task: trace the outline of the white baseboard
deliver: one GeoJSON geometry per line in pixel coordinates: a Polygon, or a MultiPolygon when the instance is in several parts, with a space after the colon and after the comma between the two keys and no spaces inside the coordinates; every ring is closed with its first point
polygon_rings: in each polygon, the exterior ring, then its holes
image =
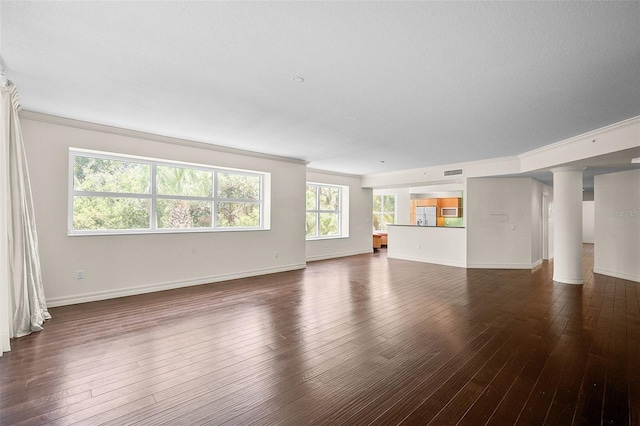
{"type": "Polygon", "coordinates": [[[4,352],[8,352],[11,351],[10,338],[9,334],[7,333],[0,333],[0,358],[4,352]]]}
{"type": "Polygon", "coordinates": [[[412,256],[389,256],[388,254],[388,258],[393,259],[414,261],[417,262],[428,263],[446,266],[465,268],[468,266],[461,262],[449,261],[445,261],[437,259],[424,258],[412,256]]]}
{"type": "Polygon", "coordinates": [[[640,275],[633,275],[606,270],[599,268],[595,268],[594,267],[593,272],[598,274],[605,275],[617,278],[623,279],[640,283],[640,275]]]}
{"type": "Polygon", "coordinates": [[[334,253],[311,256],[307,256],[306,260],[308,262],[331,259],[336,258],[345,257],[364,254],[368,254],[372,253],[373,249],[366,250],[362,250],[347,252],[334,253]]]}
{"type": "Polygon", "coordinates": [[[572,285],[583,285],[585,281],[581,278],[576,279],[572,278],[557,277],[554,273],[553,279],[552,277],[554,283],[558,283],[572,285]]]}
{"type": "Polygon", "coordinates": [[[206,284],[237,279],[302,269],[306,268],[306,263],[300,263],[273,268],[245,271],[238,273],[223,274],[186,280],[158,283],[139,286],[74,295],[50,298],[47,298],[47,307],[55,307],[89,302],[148,293],[179,288],[206,284]]]}
{"type": "Polygon", "coordinates": [[[527,264],[525,263],[511,263],[489,264],[468,264],[467,267],[471,269],[532,269],[541,264],[542,260],[532,263],[527,264]]]}

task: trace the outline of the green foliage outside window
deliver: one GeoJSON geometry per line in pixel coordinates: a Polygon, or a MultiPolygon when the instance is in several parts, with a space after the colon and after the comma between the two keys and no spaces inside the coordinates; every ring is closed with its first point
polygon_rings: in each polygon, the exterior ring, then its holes
{"type": "Polygon", "coordinates": [[[387,231],[387,224],[395,224],[395,195],[374,195],[373,198],[373,218],[372,216],[373,231],[387,231]]]}
{"type": "Polygon", "coordinates": [[[307,185],[306,188],[306,210],[315,210],[317,205],[317,200],[316,202],[317,196],[317,186],[313,185],[307,185]]]}
{"type": "Polygon", "coordinates": [[[205,228],[212,227],[211,203],[207,201],[202,201],[175,199],[158,199],[156,202],[156,219],[158,228],[168,229],[205,228]]]}
{"type": "Polygon", "coordinates": [[[143,195],[150,194],[151,182],[151,166],[148,164],[80,156],[75,156],[74,161],[74,175],[73,187],[75,191],[110,193],[114,196],[75,196],[73,202],[73,229],[80,230],[121,229],[145,229],[149,227],[150,220],[149,209],[150,197],[135,198],[125,197],[118,197],[117,194],[136,194],[143,195]]]}
{"type": "Polygon", "coordinates": [[[306,237],[311,238],[337,236],[341,235],[340,214],[340,203],[341,191],[340,187],[308,184],[306,188],[306,237]]]}
{"type": "Polygon", "coordinates": [[[319,213],[319,236],[334,236],[339,235],[340,228],[339,219],[339,213],[319,213]]]}
{"type": "Polygon", "coordinates": [[[317,214],[313,212],[311,213],[307,212],[306,215],[306,236],[307,238],[316,236],[317,214]]]}
{"type": "Polygon", "coordinates": [[[158,165],[156,168],[156,190],[158,195],[190,196],[193,197],[211,197],[213,185],[213,172],[179,167],[171,167],[158,165]]]}
{"type": "Polygon", "coordinates": [[[73,228],[77,230],[92,230],[111,229],[116,230],[137,229],[145,229],[149,228],[150,221],[149,212],[149,205],[150,199],[105,197],[88,197],[81,196],[74,197],[73,228]]]}
{"type": "Polygon", "coordinates": [[[151,182],[151,165],[142,163],[104,159],[91,157],[76,156],[74,159],[74,190],[79,191],[104,192],[138,194],[150,194],[151,182]]]}
{"type": "Polygon", "coordinates": [[[254,200],[259,200],[261,189],[260,176],[232,173],[227,173],[217,172],[217,197],[228,201],[221,201],[217,203],[217,226],[229,228],[238,227],[256,227],[260,226],[260,211],[259,204],[249,201],[254,200]],[[233,202],[230,200],[238,200],[233,202]]]}
{"type": "Polygon", "coordinates": [[[261,224],[261,176],[256,174],[187,167],[94,157],[89,155],[73,155],[73,203],[72,230],[77,231],[231,228],[259,228],[261,224]],[[155,223],[151,223],[151,210],[155,203],[155,223]],[[155,174],[155,187],[151,185],[152,181],[152,169],[155,174]],[[214,181],[217,185],[214,198],[214,181]],[[214,223],[213,206],[216,210],[214,223]]]}
{"type": "Polygon", "coordinates": [[[258,200],[260,196],[260,179],[258,176],[232,173],[224,173],[218,172],[217,177],[217,198],[230,199],[258,200]]]}
{"type": "MultiPolygon", "coordinates": [[[[158,165],[156,169],[156,190],[158,195],[193,197],[211,197],[213,189],[213,172],[181,167],[174,167],[158,165]]],[[[207,201],[176,199],[157,199],[156,204],[156,220],[158,228],[169,229],[204,228],[212,226],[211,203],[207,201]]]]}
{"type": "Polygon", "coordinates": [[[259,205],[255,203],[251,203],[217,202],[217,223],[219,227],[258,227],[260,223],[260,216],[259,205]]]}

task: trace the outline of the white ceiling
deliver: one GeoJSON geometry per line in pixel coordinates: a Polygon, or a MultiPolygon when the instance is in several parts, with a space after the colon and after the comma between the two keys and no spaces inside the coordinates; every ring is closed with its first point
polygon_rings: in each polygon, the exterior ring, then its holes
{"type": "Polygon", "coordinates": [[[1,53],[7,76],[17,85],[24,109],[126,128],[306,160],[315,168],[355,174],[367,174],[515,155],[640,114],[640,2],[105,2],[1,1],[1,53]],[[292,81],[293,77],[304,77],[304,84],[292,81]]]}

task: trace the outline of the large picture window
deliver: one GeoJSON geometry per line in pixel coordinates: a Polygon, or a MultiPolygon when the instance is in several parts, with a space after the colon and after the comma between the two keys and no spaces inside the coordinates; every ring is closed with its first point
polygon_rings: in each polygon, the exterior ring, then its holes
{"type": "Polygon", "coordinates": [[[343,213],[344,199],[349,189],[341,186],[312,183],[307,183],[306,190],[306,239],[345,237],[348,233],[348,225],[345,226],[343,213]]]}
{"type": "Polygon", "coordinates": [[[69,234],[178,232],[229,230],[268,229],[268,205],[266,195],[270,174],[257,172],[216,168],[206,166],[71,149],[70,153],[69,234]]]}
{"type": "Polygon", "coordinates": [[[396,199],[395,195],[373,195],[373,215],[372,222],[374,231],[387,231],[387,224],[395,224],[396,208],[396,199]]]}

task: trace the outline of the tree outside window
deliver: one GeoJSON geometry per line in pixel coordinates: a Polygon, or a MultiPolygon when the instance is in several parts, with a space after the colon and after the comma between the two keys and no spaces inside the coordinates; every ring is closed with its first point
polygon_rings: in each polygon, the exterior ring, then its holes
{"type": "Polygon", "coordinates": [[[139,158],[119,157],[113,154],[70,151],[72,168],[72,184],[70,188],[70,207],[69,234],[116,232],[156,232],[170,230],[181,230],[262,229],[264,203],[263,196],[263,173],[212,168],[207,166],[191,165],[139,158]]]}
{"type": "Polygon", "coordinates": [[[395,224],[396,206],[396,195],[373,195],[373,216],[372,220],[373,226],[373,231],[387,231],[387,224],[395,224]]]}
{"type": "Polygon", "coordinates": [[[308,183],[306,187],[306,239],[341,236],[341,187],[335,186],[308,183]]]}

